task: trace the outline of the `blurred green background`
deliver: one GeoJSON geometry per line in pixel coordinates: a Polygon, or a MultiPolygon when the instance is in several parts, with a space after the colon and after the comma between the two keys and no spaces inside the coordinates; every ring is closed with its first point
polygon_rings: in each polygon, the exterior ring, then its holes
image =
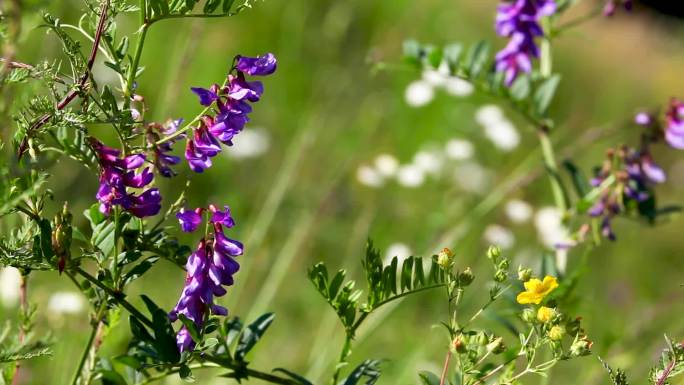
{"type": "MultiPolygon", "coordinates": [[[[233,56],[273,52],[279,60],[277,74],[263,80],[267,91],[252,116],[250,140],[238,140],[234,151],[243,157],[221,157],[205,174],[194,174],[181,164],[179,177],[159,183],[167,198],[181,191],[186,177],[192,180],[188,205],[195,207],[211,202],[231,205],[238,224],[230,235],[245,242],[246,250],[236,285],[223,300],[232,313],[251,320],[265,310],[276,312],[276,321],[255,353],[255,367],[285,367],[306,375],[318,384],[329,377],[344,335],[335,317],[306,279],[306,268],[323,259],[332,268],[345,268],[358,279],[365,240],[370,236],[381,249],[426,256],[445,246],[455,250],[460,266],[471,266],[480,278],[465,302],[471,309],[488,297],[483,284],[491,269],[483,254],[492,239],[506,242],[515,269],[520,262],[537,267],[544,249],[534,215],[553,204],[534,131],[511,111],[503,110],[521,137],[519,146],[505,152],[490,143],[475,117],[479,108],[499,102],[478,93],[460,97],[420,80],[423,74],[401,63],[402,41],[411,38],[434,44],[490,40],[497,50],[506,43],[493,32],[495,0],[394,0],[388,1],[268,0],[233,18],[210,20],[166,20],[155,25],[149,32],[138,91],[147,101],[146,119],[192,118],[200,109],[189,87],[220,83],[233,56]],[[403,180],[379,175],[374,163],[380,154],[392,155],[402,166],[403,180]],[[526,202],[532,210],[532,219],[510,219],[510,200],[526,202]],[[435,92],[430,102],[417,108],[406,102],[418,93],[429,100],[429,89],[435,92]],[[473,153],[468,156],[465,140],[472,145],[473,153]]],[[[625,123],[640,109],[664,106],[672,95],[684,97],[684,26],[681,21],[638,9],[632,14],[621,13],[613,19],[596,19],[563,36],[554,46],[555,70],[564,76],[551,112],[560,122],[552,135],[560,158],[571,156],[586,172],[601,162],[605,148],[621,143],[637,144],[638,128],[625,123]]],[[[652,228],[623,218],[615,223],[619,242],[603,244],[589,255],[589,268],[581,282],[573,312],[582,316],[597,354],[628,370],[634,379],[642,379],[664,345],[663,333],[684,340],[684,328],[678,316],[684,311],[682,217],[652,228]]],[[[439,371],[446,346],[445,332],[434,325],[446,318],[443,292],[433,291],[416,296],[371,318],[359,336],[351,359],[354,364],[366,358],[387,358],[380,384],[416,384],[418,370],[439,371]]],[[[30,298],[38,304],[40,331],[53,330],[55,356],[27,362],[26,384],[66,384],[88,335],[86,309],[67,311],[52,294],[74,290],[66,278],[39,273],[30,283],[30,298]]],[[[97,179],[69,161],[51,170],[56,202],[81,197],[73,212],[78,213],[93,202],[97,179]]],[[[175,304],[185,273],[163,261],[144,279],[134,283],[134,292],[145,293],[169,309],[175,304]]],[[[653,153],[669,174],[669,183],[656,189],[661,203],[684,203],[684,154],[661,146],[653,153]]],[[[46,58],[61,58],[56,38],[35,27],[40,20],[28,16],[17,60],[31,63],[46,58]]],[[[596,384],[608,382],[595,356],[557,366],[548,384],[596,384]]],[[[65,22],[75,23],[83,5],[79,0],[50,3],[49,10],[65,22]]],[[[128,326],[122,321],[114,337],[103,346],[103,355],[125,350],[128,326]]],[[[0,320],[14,317],[15,309],[11,298],[5,298],[0,320]]],[[[567,18],[583,14],[596,4],[584,0],[567,18]]],[[[95,76],[103,82],[113,81],[101,62],[95,76]]],[[[230,381],[203,374],[198,383],[218,384],[230,381]]],[[[118,20],[123,29],[135,29],[136,16],[118,20]]],[[[573,251],[567,258],[571,269],[578,261],[573,251]]],[[[165,383],[181,382],[171,377],[165,383]]]]}

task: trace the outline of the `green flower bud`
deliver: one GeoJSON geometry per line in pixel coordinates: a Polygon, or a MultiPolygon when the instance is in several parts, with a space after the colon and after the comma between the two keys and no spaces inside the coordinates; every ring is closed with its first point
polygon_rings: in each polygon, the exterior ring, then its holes
{"type": "Polygon", "coordinates": [[[487,252],[487,257],[495,263],[499,260],[498,259],[501,255],[501,249],[497,246],[490,246],[487,252]]]}
{"type": "Polygon", "coordinates": [[[526,282],[532,278],[532,274],[533,274],[532,270],[528,268],[524,268],[521,266],[519,266],[518,271],[518,279],[523,282],[526,282]]]}
{"type": "Polygon", "coordinates": [[[437,264],[444,269],[447,269],[453,265],[454,260],[454,256],[453,252],[449,249],[447,248],[443,248],[439,253],[437,257],[437,264]]]}
{"type": "Polygon", "coordinates": [[[495,274],[494,279],[495,281],[500,283],[506,281],[507,277],[508,279],[508,275],[507,271],[503,270],[497,270],[495,274]]]}
{"type": "Polygon", "coordinates": [[[479,332],[476,336],[476,340],[479,346],[485,346],[488,344],[489,340],[488,336],[483,332],[479,332]]]}
{"type": "Polygon", "coordinates": [[[468,267],[458,275],[458,279],[461,286],[466,286],[470,285],[473,281],[475,277],[470,267],[468,267]]]}
{"type": "Polygon", "coordinates": [[[508,259],[507,258],[503,258],[500,263],[499,262],[498,268],[502,270],[508,270],[510,263],[508,259]]]}
{"type": "Polygon", "coordinates": [[[534,323],[536,320],[536,315],[534,310],[530,308],[526,308],[522,313],[521,318],[522,318],[524,322],[530,323],[534,323]]]}

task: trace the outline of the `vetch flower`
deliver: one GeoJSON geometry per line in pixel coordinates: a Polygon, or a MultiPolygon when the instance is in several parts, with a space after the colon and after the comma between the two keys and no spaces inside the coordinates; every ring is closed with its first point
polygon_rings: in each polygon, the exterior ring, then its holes
{"type": "MultiPolygon", "coordinates": [[[[234,221],[230,213],[229,207],[225,205],[223,211],[217,209],[214,205],[210,205],[208,211],[212,213],[209,222],[212,226],[213,231],[205,237],[201,239],[196,249],[189,257],[186,266],[186,276],[185,285],[178,303],[169,314],[169,318],[174,322],[181,314],[193,322],[200,331],[208,314],[225,316],[229,313],[227,309],[215,303],[215,297],[224,296],[227,292],[224,286],[233,285],[234,281],[233,275],[239,270],[239,264],[234,258],[243,254],[243,244],[224,235],[223,227],[234,227],[234,221]]],[[[199,208],[192,211],[182,209],[177,215],[183,231],[194,231],[201,222],[201,214],[205,209],[199,208]]],[[[198,341],[194,341],[184,324],[177,334],[177,344],[180,351],[192,350],[198,341]]]]}
{"type": "Polygon", "coordinates": [[[91,146],[97,155],[100,167],[100,184],[96,197],[100,202],[100,210],[104,215],[109,215],[113,206],[118,205],[123,209],[140,218],[157,214],[161,208],[161,196],[157,188],[150,188],[137,195],[127,192],[128,188],[142,189],[153,181],[153,175],[148,167],[139,172],[135,171],[144,164],[147,157],[143,154],[135,154],[121,158],[119,150],[106,146],[96,139],[91,138],[91,146]]]}
{"type": "Polygon", "coordinates": [[[524,283],[525,291],[518,294],[516,299],[519,304],[538,304],[552,291],[559,286],[555,277],[546,275],[542,281],[541,279],[533,278],[524,283]]]}
{"type": "Polygon", "coordinates": [[[169,154],[173,150],[172,146],[177,140],[182,138],[186,135],[179,135],[176,140],[170,140],[157,144],[157,142],[161,139],[161,135],[170,135],[176,132],[182,123],[183,119],[171,120],[165,125],[157,123],[152,123],[147,126],[146,135],[148,147],[152,149],[153,164],[161,176],[168,177],[173,177],[177,173],[170,167],[180,163],[180,157],[169,154]]]}
{"type": "Polygon", "coordinates": [[[666,113],[665,138],[666,142],[672,147],[678,149],[684,149],[684,103],[674,98],[671,101],[669,109],[666,113]]]}
{"type": "Polygon", "coordinates": [[[556,3],[552,0],[513,0],[515,1],[501,3],[498,8],[495,25],[497,33],[501,36],[510,38],[508,45],[496,55],[496,70],[504,73],[505,85],[510,86],[521,72],[529,73],[532,69],[532,59],[539,56],[539,50],[534,39],[544,34],[539,22],[542,17],[552,15],[556,10],[556,3]]]}
{"type": "Polygon", "coordinates": [[[212,165],[211,158],[221,152],[221,144],[231,146],[233,138],[241,132],[249,120],[248,114],[252,111],[251,103],[259,101],[264,91],[263,84],[258,81],[247,81],[245,75],[263,76],[273,73],[276,69],[276,59],[271,53],[254,58],[239,56],[235,58],[236,64],[228,75],[226,85],[222,86],[215,84],[208,88],[194,87],[190,89],[199,97],[200,104],[208,108],[207,113],[198,120],[198,124],[193,130],[193,134],[189,137],[186,145],[185,156],[192,170],[196,172],[202,172],[212,165]]]}

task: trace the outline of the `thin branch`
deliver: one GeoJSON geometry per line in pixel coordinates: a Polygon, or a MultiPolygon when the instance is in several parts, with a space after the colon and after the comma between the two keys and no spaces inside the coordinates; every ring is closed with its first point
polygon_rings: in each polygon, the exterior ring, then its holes
{"type": "MultiPolygon", "coordinates": [[[[95,61],[106,22],[109,5],[109,0],[104,0],[101,6],[99,20],[92,48],[87,63],[87,69],[79,80],[78,85],[67,94],[56,106],[56,110],[62,110],[74,100],[78,95],[80,91],[85,85],[89,78],[95,61]]],[[[33,131],[38,129],[47,123],[51,117],[51,114],[47,113],[42,116],[31,125],[28,131],[33,131]]],[[[19,147],[18,158],[20,159],[27,150],[28,142],[28,135],[23,138],[23,139],[19,147]]]]}

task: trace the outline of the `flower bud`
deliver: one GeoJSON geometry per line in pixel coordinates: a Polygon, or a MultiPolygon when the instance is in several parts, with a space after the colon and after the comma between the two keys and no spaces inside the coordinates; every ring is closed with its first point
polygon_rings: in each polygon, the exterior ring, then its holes
{"type": "Polygon", "coordinates": [[[538,321],[542,323],[546,323],[550,321],[555,317],[557,313],[556,313],[555,309],[543,306],[542,306],[538,309],[536,317],[538,321]]]}
{"type": "Polygon", "coordinates": [[[510,263],[508,259],[507,258],[503,258],[500,263],[499,262],[498,268],[502,270],[508,270],[510,263]]]}
{"type": "Polygon", "coordinates": [[[452,349],[458,353],[463,353],[467,351],[466,343],[464,342],[463,337],[462,335],[458,335],[452,342],[452,349]]]}
{"type": "Polygon", "coordinates": [[[62,211],[57,213],[54,220],[54,229],[52,235],[52,246],[57,258],[57,267],[60,273],[62,273],[70,259],[70,252],[72,237],[72,228],[71,224],[72,220],[72,215],[68,210],[67,204],[65,203],[62,211]]]}
{"type": "Polygon", "coordinates": [[[521,315],[521,317],[524,321],[528,323],[532,323],[536,321],[536,316],[534,310],[530,308],[525,308],[527,309],[524,309],[521,315]]]}
{"type": "Polygon", "coordinates": [[[495,354],[499,354],[505,351],[506,347],[503,341],[503,337],[499,337],[497,338],[496,338],[486,346],[487,351],[490,351],[495,354]]]}
{"type": "Polygon", "coordinates": [[[488,336],[483,332],[479,332],[476,336],[476,340],[479,346],[485,346],[488,344],[489,340],[488,336]]]}
{"type": "Polygon", "coordinates": [[[470,285],[473,281],[475,277],[470,267],[468,267],[458,275],[458,279],[461,286],[466,286],[470,285]]]}
{"type": "Polygon", "coordinates": [[[559,341],[564,337],[565,333],[565,328],[559,325],[556,325],[551,328],[548,333],[549,338],[554,341],[559,341]]]}
{"type": "Polygon", "coordinates": [[[500,283],[506,281],[507,277],[508,279],[508,275],[507,271],[503,270],[497,270],[495,274],[494,279],[495,281],[500,283]]]}
{"type": "Polygon", "coordinates": [[[592,342],[588,340],[586,336],[574,341],[570,348],[570,355],[573,357],[577,357],[584,356],[590,354],[590,350],[592,342]]]}
{"type": "Polygon", "coordinates": [[[437,257],[437,264],[444,269],[448,269],[453,263],[453,259],[454,255],[452,251],[451,250],[447,248],[443,248],[439,253],[437,257]]]}
{"type": "Polygon", "coordinates": [[[526,282],[531,279],[532,275],[533,274],[532,269],[526,268],[521,267],[523,266],[519,266],[518,271],[518,279],[523,282],[526,282]]]}
{"type": "Polygon", "coordinates": [[[501,249],[497,246],[490,246],[487,252],[487,258],[488,258],[494,262],[498,261],[498,259],[501,255],[501,249]]]}

